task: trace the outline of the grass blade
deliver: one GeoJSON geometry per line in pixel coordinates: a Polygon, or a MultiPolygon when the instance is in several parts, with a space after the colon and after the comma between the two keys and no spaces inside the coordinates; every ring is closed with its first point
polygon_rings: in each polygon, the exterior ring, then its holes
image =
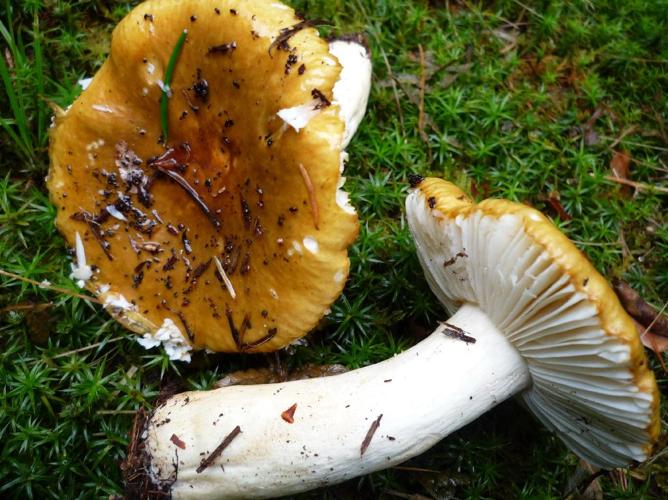
{"type": "Polygon", "coordinates": [[[168,103],[171,91],[170,85],[175,66],[181,51],[187,35],[187,30],[184,29],[177,41],[168,63],[167,69],[164,76],[163,89],[160,106],[162,131],[165,143],[167,142],[168,136],[168,103]]]}
{"type": "Polygon", "coordinates": [[[37,143],[40,147],[44,145],[45,134],[46,130],[46,111],[44,103],[45,91],[44,81],[45,77],[44,68],[44,64],[39,21],[39,15],[36,9],[33,15],[33,43],[34,61],[37,89],[35,106],[37,111],[37,143]]]}
{"type": "MultiPolygon", "coordinates": [[[[32,150],[32,142],[29,131],[25,114],[25,110],[19,86],[17,81],[15,86],[10,73],[10,69],[2,56],[0,59],[0,76],[14,119],[15,126],[18,130],[18,134],[21,138],[23,149],[32,150]]],[[[21,64],[22,58],[19,52],[12,36],[2,21],[0,21],[0,33],[7,43],[9,47],[15,65],[21,64]]]]}

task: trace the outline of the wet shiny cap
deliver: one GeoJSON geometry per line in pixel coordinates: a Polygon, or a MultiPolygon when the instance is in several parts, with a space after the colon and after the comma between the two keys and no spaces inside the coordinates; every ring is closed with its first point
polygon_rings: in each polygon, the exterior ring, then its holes
{"type": "Polygon", "coordinates": [[[63,116],[58,117],[51,132],[49,192],[58,210],[57,227],[72,247],[80,237],[73,276],[104,301],[108,310],[123,324],[141,335],[146,347],[171,341],[174,357],[188,357],[190,348],[230,352],[275,350],[306,334],[320,319],[345,285],[349,266],[347,250],[358,232],[357,216],[339,187],[344,125],[331,93],[342,68],[316,31],[288,7],[276,1],[159,0],[141,3],[114,29],[110,55],[88,87],[63,116]],[[298,131],[278,116],[278,112],[305,105],[309,116],[298,131]]]}

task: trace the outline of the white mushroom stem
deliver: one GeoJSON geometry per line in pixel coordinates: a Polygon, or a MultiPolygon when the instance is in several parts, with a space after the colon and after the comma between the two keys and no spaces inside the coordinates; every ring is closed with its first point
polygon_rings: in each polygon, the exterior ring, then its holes
{"type": "Polygon", "coordinates": [[[275,384],[228,387],[212,391],[182,393],[170,399],[154,413],[149,423],[146,445],[153,479],[170,485],[174,498],[257,498],[282,496],[338,482],[400,463],[425,451],[437,442],[501,402],[529,386],[532,378],[521,356],[481,310],[474,306],[465,305],[447,322],[466,331],[477,342],[471,343],[445,335],[443,324],[416,346],[386,361],[336,376],[275,384]],[[237,425],[242,431],[204,471],[196,473],[203,459],[211,453],[237,425]],[[293,424],[284,420],[280,414],[296,403],[293,424]],[[363,454],[362,445],[372,425],[383,415],[363,454]],[[178,471],[174,468],[178,455],[178,471]]]}

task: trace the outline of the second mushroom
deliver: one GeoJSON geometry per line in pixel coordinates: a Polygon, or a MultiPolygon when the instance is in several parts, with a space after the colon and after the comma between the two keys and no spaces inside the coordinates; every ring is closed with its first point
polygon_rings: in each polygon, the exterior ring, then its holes
{"type": "Polygon", "coordinates": [[[577,455],[600,467],[611,468],[647,459],[659,432],[657,388],[633,325],[607,284],[568,239],[559,232],[545,216],[526,206],[500,200],[488,200],[476,205],[456,186],[439,179],[415,179],[414,189],[406,201],[407,217],[430,288],[453,315],[420,344],[384,362],[332,377],[266,385],[229,387],[207,392],[190,392],[176,395],[159,406],[146,422],[141,462],[155,486],[178,498],[277,497],[327,485],[398,464],[420,453],[507,398],[517,395],[542,423],[555,432],[577,455]]]}

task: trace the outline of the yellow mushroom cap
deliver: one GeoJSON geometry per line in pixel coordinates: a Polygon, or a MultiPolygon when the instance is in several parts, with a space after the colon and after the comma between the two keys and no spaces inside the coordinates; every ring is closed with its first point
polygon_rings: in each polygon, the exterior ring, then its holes
{"type": "Polygon", "coordinates": [[[49,187],[52,201],[58,208],[57,227],[73,247],[79,233],[85,250],[84,265],[97,270],[85,286],[100,296],[112,314],[129,328],[143,335],[148,344],[181,335],[190,347],[229,352],[275,350],[306,334],[318,321],[343,288],[349,269],[347,249],[358,233],[357,217],[338,190],[344,128],[337,105],[330,102],[341,68],[325,42],[288,7],[274,0],[155,0],[138,5],[114,30],[109,58],[65,115],[58,118],[51,133],[49,187]],[[308,120],[298,132],[277,116],[279,110],[307,106],[308,120]],[[162,139],[160,100],[169,83],[167,140],[162,139]],[[175,65],[171,82],[164,81],[169,61],[185,29],[187,33],[175,65]]]}
{"type": "Polygon", "coordinates": [[[408,222],[415,239],[419,257],[432,290],[452,314],[465,302],[479,306],[513,344],[524,358],[532,377],[532,386],[520,396],[528,408],[578,455],[597,466],[612,468],[647,459],[658,437],[660,425],[658,389],[635,327],[606,281],[567,237],[560,232],[543,214],[527,206],[503,200],[489,199],[476,204],[456,186],[440,179],[428,178],[419,182],[407,201],[408,222]]]}

